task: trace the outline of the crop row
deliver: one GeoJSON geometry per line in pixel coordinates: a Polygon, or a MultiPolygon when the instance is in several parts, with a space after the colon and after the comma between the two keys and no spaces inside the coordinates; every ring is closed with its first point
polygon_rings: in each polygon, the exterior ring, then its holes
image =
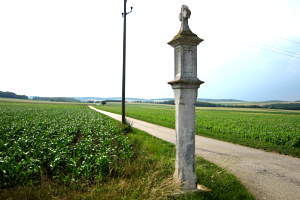
{"type": "Polygon", "coordinates": [[[269,113],[253,112],[238,111],[240,112],[232,111],[223,111],[213,110],[207,111],[198,111],[197,120],[198,125],[197,127],[198,132],[201,132],[201,130],[208,130],[208,134],[210,134],[219,137],[224,137],[241,138],[245,140],[253,140],[251,141],[270,143],[276,145],[286,146],[291,147],[300,148],[300,114],[269,113]]]}
{"type": "Polygon", "coordinates": [[[0,187],[2,188],[39,182],[44,179],[50,179],[65,183],[70,183],[84,180],[89,181],[106,176],[114,165],[132,156],[132,151],[129,143],[127,137],[122,134],[118,125],[116,122],[89,109],[85,106],[73,105],[37,104],[19,103],[0,103],[0,187]]]}

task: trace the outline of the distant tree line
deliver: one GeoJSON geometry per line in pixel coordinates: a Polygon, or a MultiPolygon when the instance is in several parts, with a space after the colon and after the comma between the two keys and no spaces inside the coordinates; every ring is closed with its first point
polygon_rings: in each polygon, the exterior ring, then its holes
{"type": "Polygon", "coordinates": [[[240,108],[259,108],[276,109],[293,110],[300,110],[300,103],[276,103],[272,104],[258,105],[226,105],[219,105],[215,107],[223,107],[240,108]]]}
{"type": "Polygon", "coordinates": [[[18,95],[12,92],[6,92],[0,91],[0,97],[5,98],[9,98],[24,99],[28,99],[28,96],[24,95],[18,95]]]}
{"type": "MultiPolygon", "coordinates": [[[[198,107],[220,107],[239,108],[261,108],[276,109],[295,110],[300,110],[300,103],[279,103],[260,105],[254,105],[256,104],[251,105],[247,105],[231,104],[220,104],[204,102],[197,101],[195,105],[198,107]]],[[[165,104],[174,105],[174,100],[170,100],[168,101],[156,102],[154,103],[161,104],[165,104]]]]}
{"type": "Polygon", "coordinates": [[[61,102],[79,102],[81,101],[74,98],[68,97],[34,97],[31,99],[41,101],[46,101],[61,102]]]}
{"type": "Polygon", "coordinates": [[[174,100],[169,100],[167,101],[153,102],[149,102],[151,103],[162,104],[175,105],[174,100]]]}
{"type": "Polygon", "coordinates": [[[300,103],[279,103],[281,104],[276,104],[264,105],[264,108],[277,109],[295,110],[300,110],[300,103]]]}
{"type": "Polygon", "coordinates": [[[104,100],[108,103],[109,102],[123,102],[120,100],[104,100]]]}
{"type": "Polygon", "coordinates": [[[104,105],[108,103],[107,102],[106,100],[98,101],[88,100],[87,103],[91,103],[100,104],[104,105]]]}

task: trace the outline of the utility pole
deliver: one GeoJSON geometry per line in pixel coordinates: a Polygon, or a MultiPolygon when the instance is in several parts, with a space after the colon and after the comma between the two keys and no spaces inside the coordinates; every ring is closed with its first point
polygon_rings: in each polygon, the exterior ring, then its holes
{"type": "Polygon", "coordinates": [[[126,8],[127,0],[124,0],[124,12],[122,13],[123,19],[124,20],[123,23],[123,60],[122,77],[122,124],[126,124],[125,111],[125,87],[126,69],[126,16],[130,13],[132,12],[133,7],[131,7],[131,11],[129,12],[126,11],[126,8]]]}

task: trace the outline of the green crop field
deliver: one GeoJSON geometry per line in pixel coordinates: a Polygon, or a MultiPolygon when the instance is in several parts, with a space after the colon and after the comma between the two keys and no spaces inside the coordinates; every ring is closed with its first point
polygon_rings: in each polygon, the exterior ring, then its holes
{"type": "MultiPolygon", "coordinates": [[[[250,146],[292,155],[300,157],[300,111],[274,110],[269,109],[225,108],[196,108],[196,118],[197,134],[219,139],[232,142],[250,146]]],[[[175,113],[174,106],[168,105],[142,104],[127,104],[126,111],[128,116],[146,121],[168,127],[174,128],[175,124],[175,113]]],[[[97,108],[117,113],[121,113],[121,108],[119,103],[109,103],[108,105],[102,106],[97,106],[97,108]]]]}
{"type": "Polygon", "coordinates": [[[93,200],[116,199],[170,199],[229,200],[233,199],[254,200],[252,196],[234,176],[222,169],[200,158],[197,158],[196,169],[199,184],[203,184],[212,189],[211,192],[173,195],[178,193],[178,187],[172,180],[172,175],[174,171],[175,146],[135,129],[126,134],[127,126],[121,127],[120,123],[90,109],[86,105],[42,103],[26,101],[0,100],[0,199],[36,199],[40,200],[61,199],[89,199],[93,200]]]}
{"type": "Polygon", "coordinates": [[[120,126],[114,121],[89,109],[87,106],[82,105],[17,103],[9,102],[0,102],[0,188],[6,188],[21,185],[26,185],[39,182],[44,179],[50,179],[67,184],[79,181],[83,181],[90,182],[97,178],[105,177],[112,166],[117,164],[122,160],[126,160],[132,156],[132,151],[127,138],[120,131],[120,126]]]}

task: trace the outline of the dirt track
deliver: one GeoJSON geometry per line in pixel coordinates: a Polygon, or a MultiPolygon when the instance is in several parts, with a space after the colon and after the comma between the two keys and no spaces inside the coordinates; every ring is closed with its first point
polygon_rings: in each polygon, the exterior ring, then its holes
{"type": "MultiPolygon", "coordinates": [[[[300,200],[300,159],[275,153],[268,152],[230,143],[208,138],[200,136],[196,136],[196,154],[230,171],[238,177],[241,181],[258,200],[300,200]]],[[[132,122],[133,127],[137,128],[157,137],[174,144],[176,139],[174,129],[167,128],[131,118],[126,118],[132,122]]],[[[121,115],[99,110],[89,105],[91,109],[109,116],[117,120],[121,120],[121,115]]]]}

